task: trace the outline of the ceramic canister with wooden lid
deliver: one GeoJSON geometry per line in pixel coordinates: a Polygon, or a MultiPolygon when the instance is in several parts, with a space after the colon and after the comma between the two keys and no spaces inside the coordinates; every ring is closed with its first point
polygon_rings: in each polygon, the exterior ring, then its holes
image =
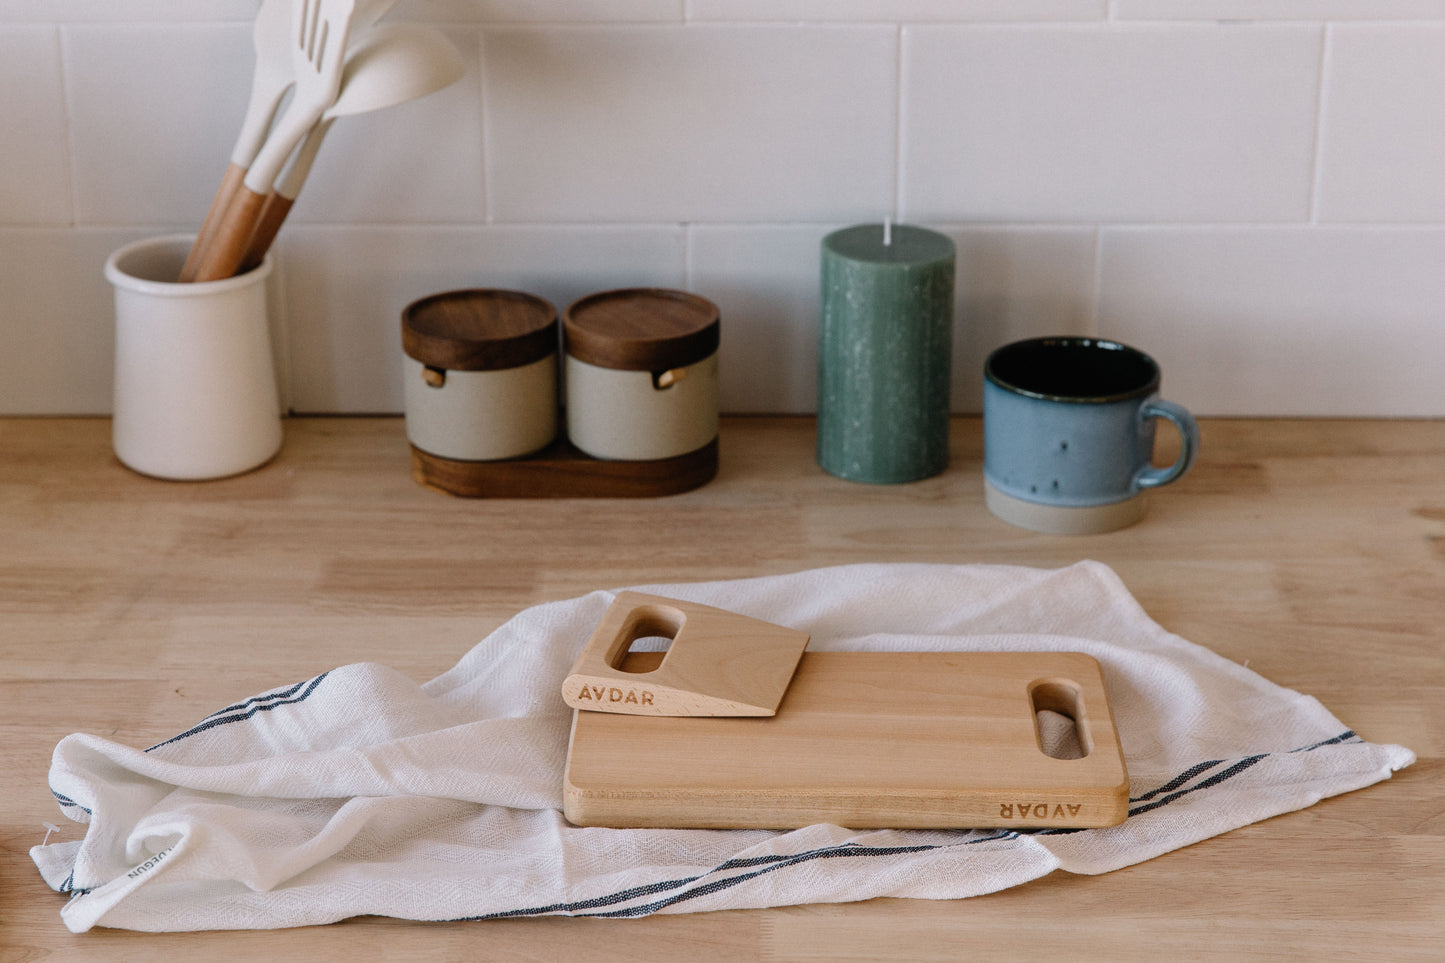
{"type": "Polygon", "coordinates": [[[567,432],[572,445],[595,458],[617,460],[655,460],[687,455],[713,443],[718,431],[718,379],[719,311],[711,301],[691,293],[661,288],[633,288],[596,293],[573,303],[564,313],[567,432]]]}
{"type": "Polygon", "coordinates": [[[555,439],[558,427],[556,310],[551,303],[535,295],[500,289],[467,289],[436,294],[410,304],[402,314],[402,336],[405,359],[406,430],[411,445],[423,452],[453,460],[484,461],[521,457],[543,449],[555,439]]]}

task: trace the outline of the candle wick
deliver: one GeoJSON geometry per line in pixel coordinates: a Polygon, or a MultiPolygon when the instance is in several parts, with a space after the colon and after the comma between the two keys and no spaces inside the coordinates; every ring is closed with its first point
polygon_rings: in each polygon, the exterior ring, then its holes
{"type": "Polygon", "coordinates": [[[890,217],[885,217],[883,227],[883,242],[884,246],[891,246],[891,240],[892,226],[890,217]]]}

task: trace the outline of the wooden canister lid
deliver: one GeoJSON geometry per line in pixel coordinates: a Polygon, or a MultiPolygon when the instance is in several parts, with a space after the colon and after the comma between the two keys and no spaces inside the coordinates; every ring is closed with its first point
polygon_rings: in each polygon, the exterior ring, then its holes
{"type": "Polygon", "coordinates": [[[514,368],[535,362],[555,353],[557,347],[556,308],[545,299],[526,293],[501,289],[465,289],[434,294],[408,305],[402,313],[402,340],[405,353],[423,364],[447,370],[475,371],[514,368]]]}
{"type": "Polygon", "coordinates": [[[601,292],[584,298],[569,306],[563,315],[567,352],[578,360],[601,367],[638,371],[660,371],[694,364],[715,353],[719,344],[719,310],[711,301],[687,292],[658,288],[634,288],[601,292]]]}

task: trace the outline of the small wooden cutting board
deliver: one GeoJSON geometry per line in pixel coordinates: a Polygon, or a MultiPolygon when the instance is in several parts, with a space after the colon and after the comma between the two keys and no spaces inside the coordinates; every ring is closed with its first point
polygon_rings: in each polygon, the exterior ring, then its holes
{"type": "MultiPolygon", "coordinates": [[[[853,828],[1077,828],[1116,825],[1128,815],[1128,778],[1099,663],[1082,653],[805,653],[773,717],[681,718],[575,711],[564,785],[564,812],[571,823],[588,826],[690,828],[795,828],[825,821],[853,828]],[[1085,756],[1066,760],[1045,755],[1035,717],[1043,709],[1073,717],[1085,756]]],[[[630,672],[643,672],[660,661],[659,653],[631,653],[623,666],[630,672]]]]}
{"type": "Polygon", "coordinates": [[[701,604],[626,591],[618,594],[589,639],[563,684],[563,701],[575,709],[652,716],[773,716],[809,640],[809,634],[701,604]],[[629,661],[631,644],[650,635],[672,640],[661,660],[629,661]]]}

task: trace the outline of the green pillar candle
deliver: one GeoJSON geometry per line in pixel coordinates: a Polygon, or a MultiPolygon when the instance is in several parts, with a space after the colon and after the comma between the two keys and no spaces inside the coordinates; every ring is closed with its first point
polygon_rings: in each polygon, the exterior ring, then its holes
{"type": "Polygon", "coordinates": [[[905,225],[867,224],[832,232],[822,242],[821,292],[822,296],[818,378],[817,462],[827,472],[849,480],[871,483],[902,483],[936,475],[947,466],[955,247],[950,238],[931,230],[905,225]]]}

